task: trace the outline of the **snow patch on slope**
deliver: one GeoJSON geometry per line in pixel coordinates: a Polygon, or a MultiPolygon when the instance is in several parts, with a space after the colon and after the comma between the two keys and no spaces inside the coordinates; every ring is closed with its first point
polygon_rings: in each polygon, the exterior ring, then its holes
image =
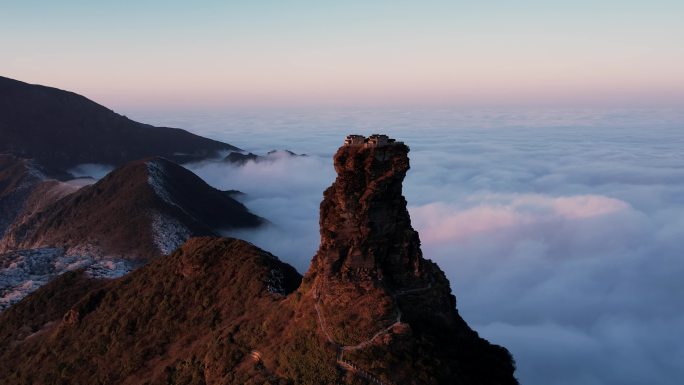
{"type": "Polygon", "coordinates": [[[172,206],[181,207],[176,203],[175,203],[170,194],[166,189],[162,181],[166,179],[166,171],[164,165],[156,161],[147,161],[146,164],[148,171],[148,183],[152,188],[157,196],[159,196],[163,201],[172,206]]]}
{"type": "Polygon", "coordinates": [[[126,260],[115,258],[99,258],[87,255],[67,255],[62,248],[45,248],[41,249],[15,251],[0,255],[0,312],[19,301],[29,294],[47,283],[55,277],[65,272],[84,268],[87,275],[94,278],[109,279],[118,278],[133,270],[134,266],[126,260]]]}
{"type": "Polygon", "coordinates": [[[152,224],[153,240],[155,244],[164,255],[170,254],[172,252],[185,242],[192,234],[190,230],[178,220],[169,216],[158,213],[152,215],[152,224]]]}

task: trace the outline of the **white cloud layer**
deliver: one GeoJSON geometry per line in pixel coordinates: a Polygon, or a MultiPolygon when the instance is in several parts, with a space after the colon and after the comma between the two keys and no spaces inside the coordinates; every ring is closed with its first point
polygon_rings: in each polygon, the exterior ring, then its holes
{"type": "Polygon", "coordinates": [[[684,333],[684,253],[684,118],[667,113],[610,111],[600,114],[584,111],[551,114],[482,114],[475,116],[398,112],[380,114],[361,111],[347,114],[205,117],[177,123],[217,137],[252,151],[285,148],[314,155],[307,158],[283,158],[273,163],[249,163],[242,167],[212,164],[194,165],[192,169],[218,188],[243,190],[247,206],[274,223],[265,230],[237,234],[272,252],[304,272],[318,244],[318,207],[324,190],[334,178],[330,157],[347,132],[385,131],[411,145],[411,168],[404,186],[414,227],[420,232],[425,256],[436,261],[449,276],[462,316],[483,336],[510,349],[518,363],[518,376],[523,384],[679,384],[684,375],[684,346],[680,340],[684,333]]]}
{"type": "Polygon", "coordinates": [[[268,161],[255,162],[250,161],[241,166],[218,162],[211,162],[188,165],[191,170],[217,188],[225,190],[237,189],[248,194],[240,198],[248,207],[254,213],[268,219],[271,223],[257,231],[247,230],[226,232],[225,234],[250,241],[272,252],[297,268],[300,272],[304,272],[316,250],[319,242],[318,229],[318,212],[323,190],[335,180],[332,160],[314,156],[299,157],[281,156],[268,161]]]}

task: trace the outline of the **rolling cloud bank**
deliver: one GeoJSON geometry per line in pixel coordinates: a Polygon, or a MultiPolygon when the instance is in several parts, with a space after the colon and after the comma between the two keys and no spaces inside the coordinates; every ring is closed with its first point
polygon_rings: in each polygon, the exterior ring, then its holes
{"type": "Polygon", "coordinates": [[[414,227],[420,232],[424,255],[436,261],[448,275],[465,319],[486,338],[509,348],[518,362],[518,377],[524,384],[674,384],[684,376],[684,348],[678,338],[684,334],[684,308],[680,307],[684,291],[684,152],[684,118],[655,112],[593,114],[577,112],[563,114],[453,116],[449,119],[418,114],[281,115],[267,118],[250,115],[191,117],[163,122],[192,128],[258,153],[277,147],[307,153],[309,157],[280,157],[271,161],[236,166],[214,163],[194,164],[191,169],[219,189],[239,189],[247,194],[244,199],[249,208],[273,222],[265,230],[234,233],[272,252],[304,272],[318,245],[318,208],[323,192],[335,178],[331,157],[346,133],[383,131],[411,145],[411,169],[405,181],[405,191],[414,227]],[[267,130],[258,137],[250,132],[267,130]]]}

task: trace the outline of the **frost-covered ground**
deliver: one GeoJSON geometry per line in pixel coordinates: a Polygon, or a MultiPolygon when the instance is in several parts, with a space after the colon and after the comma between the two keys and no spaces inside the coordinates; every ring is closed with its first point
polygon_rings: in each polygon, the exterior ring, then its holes
{"type": "MultiPolygon", "coordinates": [[[[59,248],[46,248],[16,251],[0,255],[0,312],[64,272],[83,268],[89,276],[100,278],[117,278],[131,271],[135,266],[125,259],[108,257],[96,246],[88,244],[72,246],[66,251],[59,248]]],[[[153,241],[162,254],[169,254],[185,242],[191,234],[190,230],[176,219],[158,212],[150,212],[153,241]]],[[[167,204],[178,207],[164,187],[163,180],[167,177],[162,163],[152,161],[147,163],[149,174],[148,182],[158,196],[167,204]]],[[[71,193],[81,187],[93,183],[96,179],[88,178],[80,178],[59,185],[55,188],[68,187],[71,193]]],[[[107,168],[96,165],[88,165],[84,169],[84,173],[107,168]]],[[[97,177],[103,177],[101,172],[97,177]]]]}
{"type": "Polygon", "coordinates": [[[148,172],[148,183],[152,188],[157,196],[158,196],[170,206],[180,207],[172,198],[170,193],[166,189],[164,185],[164,180],[168,178],[164,165],[160,162],[156,161],[148,161],[146,164],[148,172]]]}
{"type": "Polygon", "coordinates": [[[40,249],[16,251],[0,255],[0,312],[13,304],[18,302],[24,297],[47,283],[55,277],[65,272],[84,268],[87,275],[92,277],[109,279],[121,277],[134,268],[128,261],[122,259],[102,258],[80,255],[66,255],[63,249],[55,248],[40,249]]]}
{"type": "Polygon", "coordinates": [[[153,241],[160,251],[163,256],[171,253],[186,241],[191,236],[191,230],[174,218],[160,213],[154,213],[152,219],[152,223],[153,241]]]}
{"type": "MultiPolygon", "coordinates": [[[[153,241],[163,255],[169,254],[185,242],[191,236],[191,231],[184,225],[176,219],[164,214],[155,212],[151,214],[153,219],[151,223],[153,235],[153,241]]],[[[168,205],[173,206],[181,210],[189,216],[190,216],[183,208],[174,201],[171,195],[166,189],[164,181],[168,176],[164,166],[161,162],[155,161],[149,161],[146,163],[148,171],[148,183],[152,188],[157,196],[161,198],[168,205]]]]}

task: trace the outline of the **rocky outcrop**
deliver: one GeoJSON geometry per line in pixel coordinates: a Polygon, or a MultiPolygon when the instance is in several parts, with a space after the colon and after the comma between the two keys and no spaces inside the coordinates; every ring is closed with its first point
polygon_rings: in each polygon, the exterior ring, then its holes
{"type": "Polygon", "coordinates": [[[257,161],[260,157],[257,155],[252,153],[244,154],[240,152],[230,152],[225,158],[224,156],[223,162],[239,165],[243,165],[249,161],[257,161]]]}
{"type": "Polygon", "coordinates": [[[297,154],[288,150],[271,150],[265,155],[257,155],[250,152],[246,154],[241,152],[230,152],[223,160],[223,162],[240,166],[250,162],[271,162],[286,158],[308,157],[306,154],[297,154]]]}
{"type": "Polygon", "coordinates": [[[353,137],[333,156],[337,177],[332,186],[325,191],[321,209],[320,225],[321,243],[300,290],[313,298],[320,332],[337,351],[337,363],[372,383],[516,384],[513,361],[506,349],[491,344],[477,335],[458,314],[448,280],[436,264],[422,256],[418,233],[412,228],[402,191],[402,183],[409,168],[408,146],[380,134],[367,139],[353,137]]]}
{"type": "Polygon", "coordinates": [[[321,209],[321,243],[307,276],[320,297],[322,305],[328,314],[353,314],[354,323],[342,318],[335,323],[340,335],[348,337],[350,343],[372,336],[378,325],[391,325],[396,319],[396,314],[401,311],[403,319],[429,318],[430,322],[437,322],[446,327],[455,323],[455,301],[443,272],[432,262],[423,258],[418,233],[412,228],[402,191],[402,182],[409,168],[408,147],[401,142],[383,146],[342,146],[334,156],[334,165],[338,175],[332,186],[325,191],[321,209]],[[403,293],[410,293],[411,302],[399,298],[403,293]]]}
{"type": "Polygon", "coordinates": [[[420,243],[417,232],[411,227],[409,215],[406,209],[406,201],[402,194],[402,182],[409,168],[408,147],[402,143],[389,146],[379,147],[344,146],[334,155],[334,165],[338,175],[333,185],[325,191],[321,209],[321,244],[314,261],[312,273],[321,273],[330,278],[343,281],[367,281],[381,283],[390,288],[403,288],[408,285],[428,284],[430,267],[422,257],[420,250],[420,243]]]}

